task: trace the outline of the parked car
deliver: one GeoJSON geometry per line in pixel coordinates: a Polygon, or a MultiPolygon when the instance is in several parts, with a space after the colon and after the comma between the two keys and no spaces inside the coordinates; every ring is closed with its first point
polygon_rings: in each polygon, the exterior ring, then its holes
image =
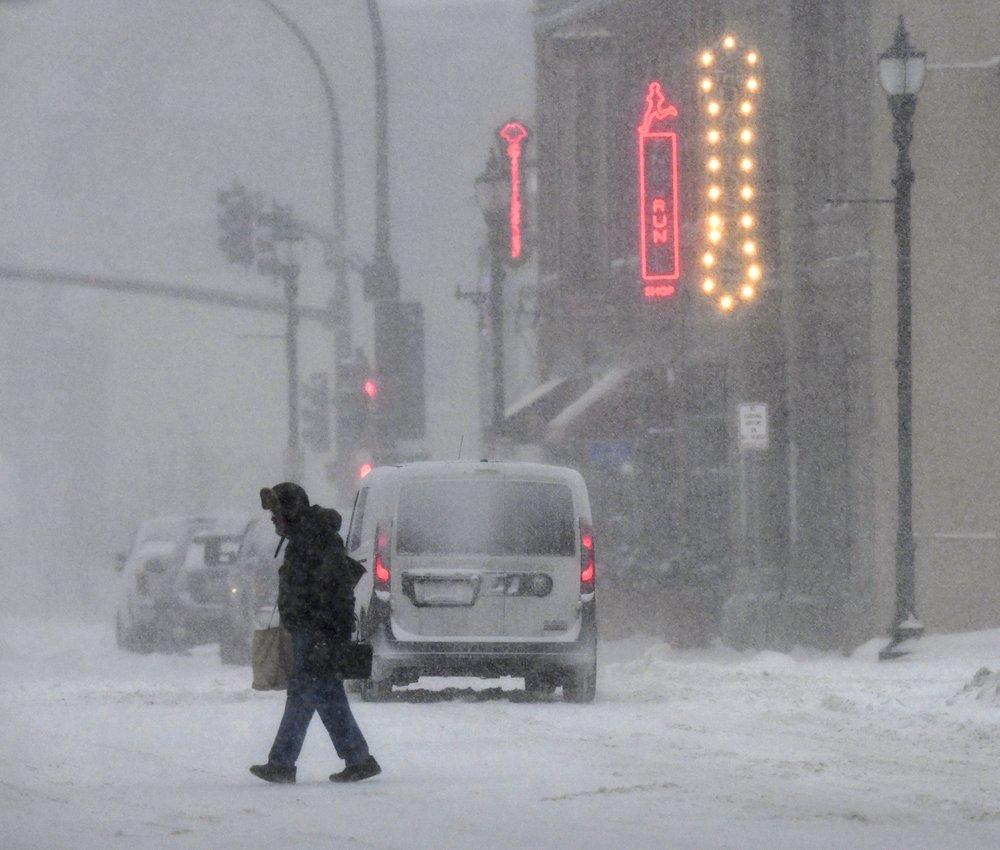
{"type": "Polygon", "coordinates": [[[175,648],[218,639],[224,619],[228,590],[226,582],[228,564],[235,560],[246,524],[245,518],[225,516],[159,517],[141,524],[130,552],[121,568],[121,581],[115,617],[117,643],[122,648],[134,651],[150,651],[157,648],[175,648]]]}
{"type": "Polygon", "coordinates": [[[278,589],[278,569],[283,559],[283,554],[275,556],[279,540],[269,514],[264,512],[247,525],[238,554],[227,573],[228,594],[225,619],[220,640],[220,658],[223,664],[249,664],[251,659],[251,642],[253,630],[279,624],[280,619],[275,609],[278,589]]]}
{"type": "Polygon", "coordinates": [[[565,700],[588,703],[595,698],[597,638],[594,543],[588,494],[582,477],[574,470],[541,464],[480,462],[432,462],[377,468],[366,477],[356,496],[346,540],[349,553],[369,568],[357,589],[359,635],[374,647],[372,678],[363,684],[362,695],[371,700],[387,697],[393,685],[414,683],[422,676],[524,677],[527,692],[547,695],[561,685],[565,700]]]}

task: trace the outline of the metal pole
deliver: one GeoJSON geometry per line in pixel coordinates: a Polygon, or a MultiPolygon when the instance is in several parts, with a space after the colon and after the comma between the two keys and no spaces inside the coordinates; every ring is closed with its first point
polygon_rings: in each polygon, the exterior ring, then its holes
{"type": "Polygon", "coordinates": [[[915,549],[912,521],[912,413],[911,282],[911,189],[915,178],[909,155],[909,148],[913,135],[913,120],[917,96],[910,94],[889,96],[889,103],[893,118],[893,139],[897,149],[896,173],[893,183],[895,189],[894,226],[897,242],[897,437],[898,463],[897,530],[895,550],[896,578],[896,601],[891,643],[880,652],[880,659],[891,659],[907,653],[898,647],[907,639],[919,637],[924,631],[916,616],[915,593],[915,549]]]}
{"type": "Polygon", "coordinates": [[[331,193],[333,228],[330,249],[330,264],[334,277],[333,297],[336,301],[336,332],[334,338],[334,351],[337,362],[348,361],[352,353],[350,292],[347,282],[347,261],[345,253],[346,235],[346,202],[342,130],[336,97],[332,82],[316,49],[296,22],[271,0],[261,0],[293,35],[308,55],[319,75],[329,116],[331,131],[331,193]]]}
{"type": "Polygon", "coordinates": [[[375,173],[375,239],[373,259],[366,271],[369,298],[398,298],[399,286],[399,271],[391,255],[391,221],[389,187],[388,122],[388,88],[385,41],[380,12],[377,0],[367,0],[367,9],[372,34],[375,83],[375,138],[376,150],[375,173]]]}
{"type": "Polygon", "coordinates": [[[385,41],[379,8],[376,0],[367,0],[367,8],[372,34],[375,77],[376,185],[375,205],[376,225],[375,255],[384,254],[388,257],[391,238],[391,224],[389,212],[388,105],[388,92],[385,41]]]}
{"type": "Polygon", "coordinates": [[[289,480],[300,481],[302,475],[299,420],[298,355],[298,317],[295,307],[298,293],[297,274],[293,267],[287,267],[283,269],[285,289],[285,295],[288,306],[287,322],[285,339],[286,343],[286,358],[288,374],[288,410],[289,418],[287,472],[289,480]]]}
{"type": "Polygon", "coordinates": [[[502,221],[499,216],[492,216],[489,223],[490,255],[490,289],[489,304],[492,358],[493,396],[492,433],[495,443],[503,428],[505,404],[504,328],[503,283],[507,274],[504,267],[502,221]]]}

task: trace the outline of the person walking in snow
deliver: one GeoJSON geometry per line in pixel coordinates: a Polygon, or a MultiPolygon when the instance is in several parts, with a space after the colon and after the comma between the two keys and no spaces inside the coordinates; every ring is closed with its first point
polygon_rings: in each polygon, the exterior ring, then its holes
{"type": "Polygon", "coordinates": [[[332,782],[360,781],[382,772],[353,716],[341,679],[315,672],[334,644],[350,640],[355,625],[354,590],[365,569],[347,557],[339,532],[342,518],[336,511],[311,504],[302,486],[288,482],[260,490],[262,507],[270,511],[277,534],[287,542],[284,561],[279,570],[278,608],[282,625],[292,634],[293,660],[283,716],[266,764],[250,766],[252,774],[269,782],[295,783],[296,765],[313,712],[318,713],[331,738],[338,756],[346,762],[345,769],[330,776],[332,782]]]}

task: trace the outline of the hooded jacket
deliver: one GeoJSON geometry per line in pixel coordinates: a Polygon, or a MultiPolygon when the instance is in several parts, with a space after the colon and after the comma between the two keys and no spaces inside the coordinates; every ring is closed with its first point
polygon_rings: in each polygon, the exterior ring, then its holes
{"type": "Polygon", "coordinates": [[[294,483],[284,483],[272,488],[289,523],[288,541],[283,564],[279,569],[278,609],[284,626],[291,631],[308,630],[315,632],[317,640],[349,641],[355,624],[354,589],[365,571],[361,565],[347,557],[343,541],[340,536],[341,516],[334,510],[310,504],[305,491],[294,483]]]}

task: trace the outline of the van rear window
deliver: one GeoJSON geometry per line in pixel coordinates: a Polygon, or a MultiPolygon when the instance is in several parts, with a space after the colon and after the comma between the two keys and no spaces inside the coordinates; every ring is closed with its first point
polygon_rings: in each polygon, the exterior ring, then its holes
{"type": "Polygon", "coordinates": [[[475,554],[497,556],[535,555],[566,556],[575,554],[574,516],[572,493],[567,485],[544,482],[480,480],[412,481],[402,486],[398,512],[397,551],[403,554],[475,554]]]}

